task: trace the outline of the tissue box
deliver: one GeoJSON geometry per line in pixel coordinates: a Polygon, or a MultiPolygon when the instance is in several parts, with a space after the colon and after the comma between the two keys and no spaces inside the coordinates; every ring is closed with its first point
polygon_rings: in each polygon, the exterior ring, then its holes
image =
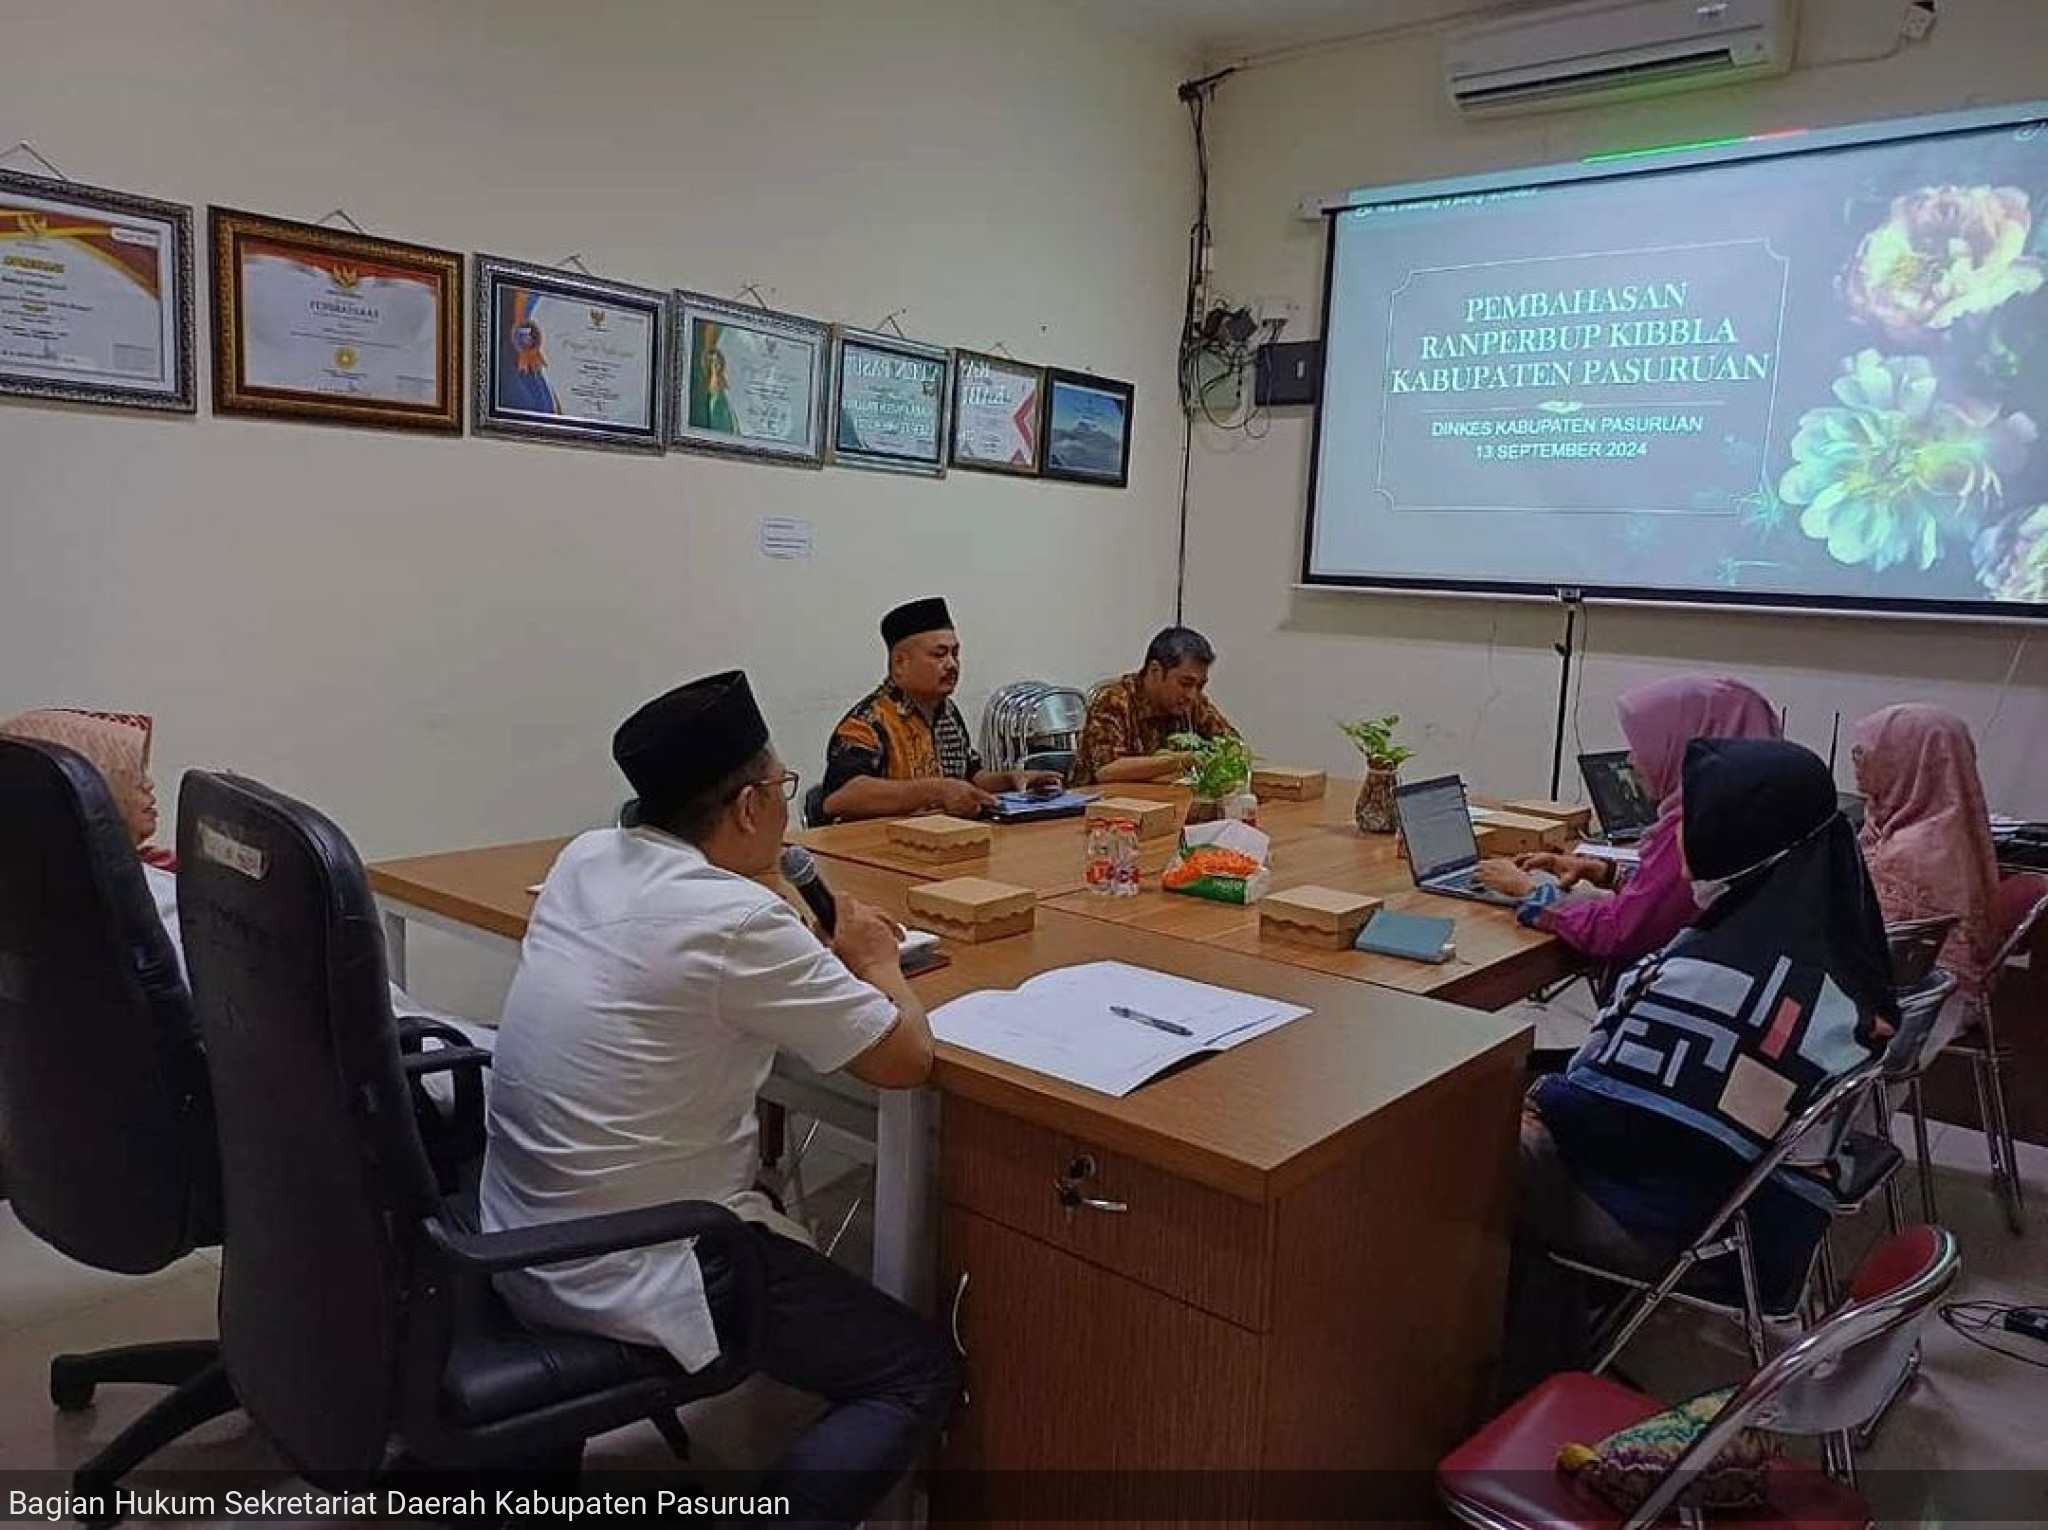
{"type": "Polygon", "coordinates": [[[1536,852],[1565,850],[1572,839],[1571,831],[1562,823],[1549,819],[1511,812],[1490,812],[1483,823],[1475,825],[1475,836],[1479,841],[1481,855],[1510,856],[1536,852]]]}
{"type": "Polygon", "coordinates": [[[1268,895],[1260,904],[1261,938],[1277,938],[1324,949],[1341,950],[1349,948],[1359,932],[1381,907],[1383,900],[1373,896],[1320,886],[1303,886],[1268,895]]]}
{"type": "Polygon", "coordinates": [[[1524,799],[1505,803],[1505,811],[1524,816],[1544,819],[1564,825],[1568,835],[1574,838],[1585,837],[1591,822],[1591,807],[1543,799],[1524,799]]]}
{"type": "Polygon", "coordinates": [[[998,939],[1028,931],[1034,927],[1037,895],[1030,889],[976,877],[964,877],[913,887],[905,894],[908,913],[941,936],[971,943],[998,939]]]}
{"type": "Polygon", "coordinates": [[[1173,856],[1161,877],[1163,891],[1247,906],[1263,897],[1271,879],[1267,864],[1270,842],[1268,835],[1240,820],[1218,820],[1187,827],[1173,856]]]}
{"type": "Polygon", "coordinates": [[[992,841],[992,828],[986,824],[939,814],[933,814],[889,823],[887,831],[889,840],[924,859],[936,862],[965,860],[987,855],[992,841]]]}
{"type": "Polygon", "coordinates": [[[1162,802],[1136,798],[1108,797],[1090,803],[1085,812],[1086,821],[1128,821],[1133,823],[1141,840],[1171,835],[1178,830],[1185,809],[1182,803],[1171,801],[1162,802]]]}
{"type": "Polygon", "coordinates": [[[1262,799],[1295,800],[1317,800],[1326,794],[1327,776],[1325,771],[1281,766],[1254,767],[1251,778],[1252,791],[1262,799]]]}

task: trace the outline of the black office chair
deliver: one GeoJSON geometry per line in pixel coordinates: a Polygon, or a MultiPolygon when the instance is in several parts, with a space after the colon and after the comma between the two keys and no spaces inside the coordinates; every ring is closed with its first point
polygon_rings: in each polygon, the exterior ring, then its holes
{"type": "MultiPolygon", "coordinates": [[[[127,1274],[151,1274],[220,1239],[219,1178],[208,1084],[188,996],[144,877],[131,835],[97,770],[72,750],[44,742],[0,738],[0,1137],[4,1137],[7,1189],[19,1220],[37,1237],[86,1266],[127,1274]]],[[[51,1360],[51,1400],[65,1412],[85,1409],[102,1383],[144,1383],[174,1388],[74,1472],[78,1494],[104,1497],[125,1473],[183,1434],[237,1407],[214,1339],[145,1343],[51,1360]]]]}
{"type": "Polygon", "coordinates": [[[223,1356],[244,1408],[298,1471],[316,1483],[357,1482],[398,1464],[574,1473],[589,1436],[649,1418],[677,1443],[676,1407],[730,1388],[750,1372],[763,1310],[760,1258],[743,1224],[722,1206],[680,1202],[487,1234],[436,1189],[409,1106],[406,1075],[446,1065],[440,1052],[403,1059],[388,997],[380,920],[354,847],[322,814],[244,778],[193,771],[185,777],[179,805],[180,899],[190,977],[216,1103],[227,1227],[221,1306],[223,1356]],[[708,1283],[732,1282],[741,1316],[721,1338],[725,1353],[703,1372],[687,1374],[666,1353],[583,1334],[522,1327],[491,1290],[491,1275],[665,1243],[694,1236],[708,1283]]]}
{"type": "Polygon", "coordinates": [[[822,784],[816,784],[807,789],[802,799],[803,819],[806,827],[815,828],[827,826],[833,821],[824,808],[826,794],[822,784]]]}

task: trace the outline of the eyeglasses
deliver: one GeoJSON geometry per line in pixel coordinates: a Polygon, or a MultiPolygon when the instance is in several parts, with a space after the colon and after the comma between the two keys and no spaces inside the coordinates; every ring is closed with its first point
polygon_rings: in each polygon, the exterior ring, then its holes
{"type": "Polygon", "coordinates": [[[768,789],[779,788],[786,802],[795,800],[801,780],[799,772],[788,770],[778,776],[743,783],[732,792],[728,800],[736,800],[741,793],[750,788],[768,789]]]}

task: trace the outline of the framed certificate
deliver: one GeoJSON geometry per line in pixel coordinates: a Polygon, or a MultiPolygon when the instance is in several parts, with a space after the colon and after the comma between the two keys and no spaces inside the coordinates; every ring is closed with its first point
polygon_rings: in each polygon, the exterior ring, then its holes
{"type": "Polygon", "coordinates": [[[846,465],[935,476],[944,475],[952,407],[952,353],[946,349],[883,334],[839,327],[834,328],[834,392],[832,461],[846,465]]]}
{"type": "Polygon", "coordinates": [[[665,451],[669,304],[664,293],[480,254],[474,256],[473,417],[477,433],[657,453],[665,451]]]}
{"type": "Polygon", "coordinates": [[[830,327],[820,322],[678,289],[671,297],[676,337],[670,441],[679,448],[818,467],[824,462],[830,327]]]}
{"type": "Polygon", "coordinates": [[[187,207],[66,181],[0,171],[0,393],[83,403],[193,413],[194,409],[192,215],[187,207]]]}
{"type": "Polygon", "coordinates": [[[284,221],[215,206],[209,209],[214,333],[213,386],[215,411],[460,434],[463,427],[461,336],[464,262],[457,254],[337,229],[284,221]]]}
{"type": "Polygon", "coordinates": [[[963,350],[956,352],[955,398],[949,461],[956,467],[1033,476],[1040,472],[1045,369],[1017,361],[963,350]]]}
{"type": "Polygon", "coordinates": [[[1043,477],[1123,488],[1127,486],[1134,389],[1131,384],[1080,373],[1048,369],[1046,390],[1043,477]]]}

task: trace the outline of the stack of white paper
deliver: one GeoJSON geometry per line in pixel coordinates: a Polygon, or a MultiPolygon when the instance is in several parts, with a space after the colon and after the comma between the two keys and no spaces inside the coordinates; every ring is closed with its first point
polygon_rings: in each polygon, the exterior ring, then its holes
{"type": "Polygon", "coordinates": [[[1223,1051],[1309,1013],[1307,1008],[1116,962],[1098,962],[1041,973],[1015,990],[978,991],[942,1006],[930,1016],[933,1033],[940,1040],[1116,1096],[1126,1094],[1177,1063],[1200,1054],[1223,1051]],[[1119,1008],[1149,1017],[1149,1021],[1118,1014],[1119,1008]]]}

